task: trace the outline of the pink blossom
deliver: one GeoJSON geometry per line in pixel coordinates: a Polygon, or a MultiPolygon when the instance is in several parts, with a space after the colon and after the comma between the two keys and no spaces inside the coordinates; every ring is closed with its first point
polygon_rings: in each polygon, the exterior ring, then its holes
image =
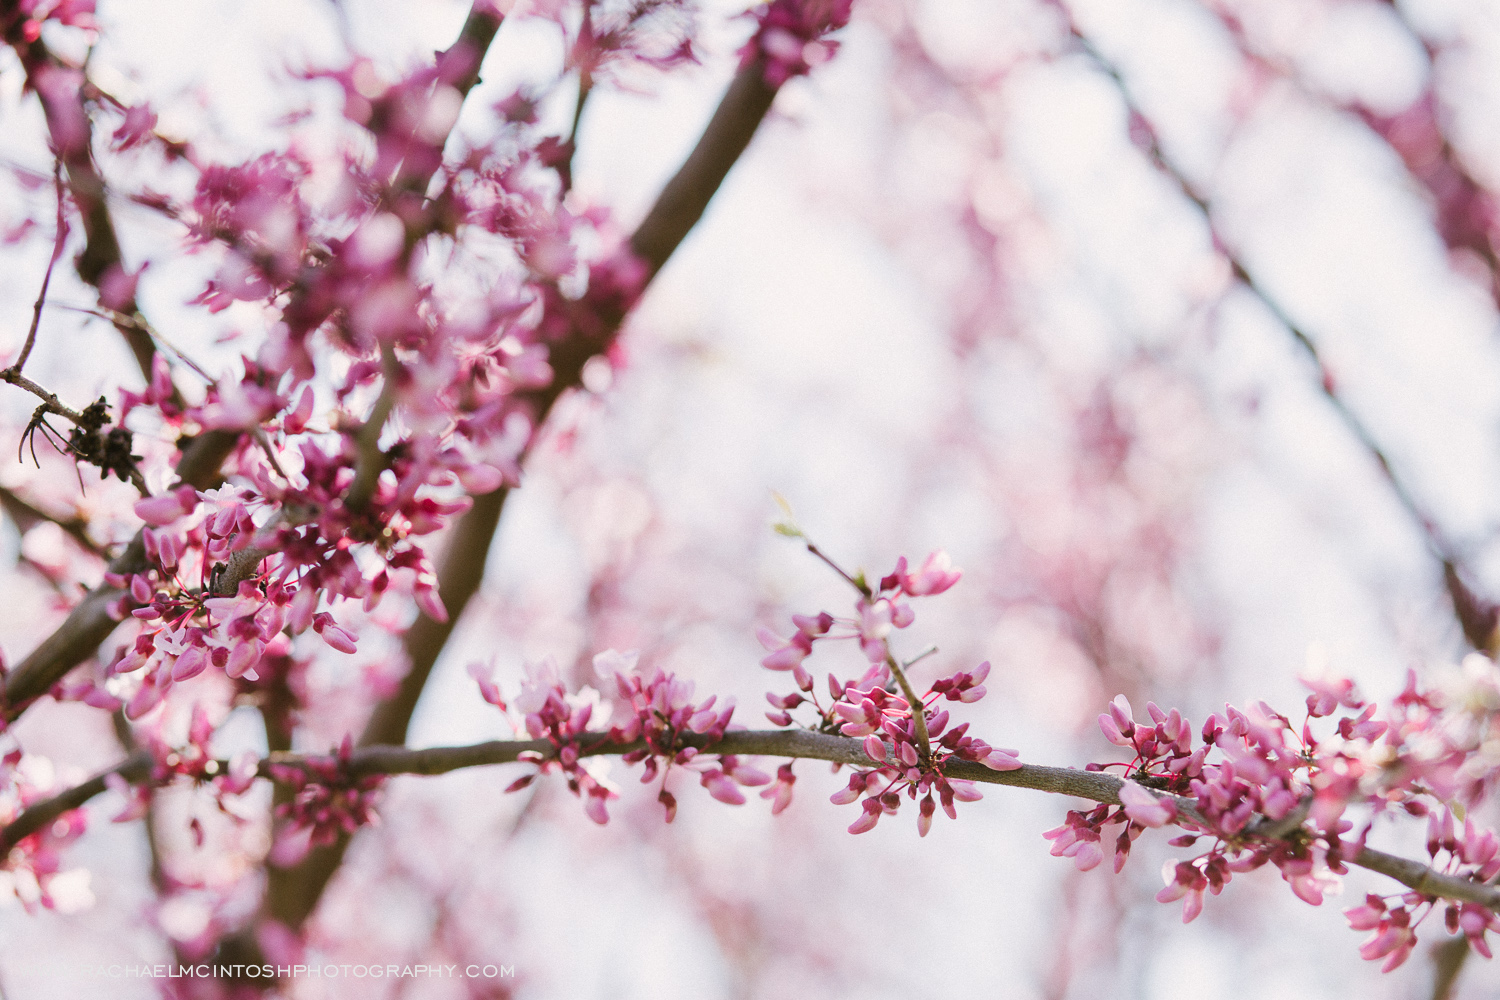
{"type": "Polygon", "coordinates": [[[195,490],[189,486],[183,486],[174,490],[162,493],[136,502],[133,508],[137,516],[149,524],[160,527],[174,523],[181,518],[192,513],[198,505],[198,498],[195,490]]]}
{"type": "Polygon", "coordinates": [[[112,146],[117,151],[122,151],[137,147],[148,141],[157,123],[157,115],[147,104],[139,104],[126,109],[122,123],[112,135],[112,146]]]}
{"type": "Polygon", "coordinates": [[[772,814],[776,816],[790,805],[793,795],[793,786],[796,780],[791,763],[785,763],[778,768],[776,780],[774,784],[760,793],[761,797],[772,800],[772,814]]]}
{"type": "Polygon", "coordinates": [[[1159,797],[1133,781],[1126,781],[1121,786],[1119,796],[1127,814],[1132,821],[1147,827],[1158,828],[1174,821],[1177,815],[1175,803],[1169,798],[1159,797]]]}
{"type": "Polygon", "coordinates": [[[930,554],[919,571],[908,574],[903,573],[898,569],[901,587],[910,596],[921,596],[941,594],[958,582],[962,576],[962,570],[952,567],[950,558],[945,551],[939,550],[930,554]]]}

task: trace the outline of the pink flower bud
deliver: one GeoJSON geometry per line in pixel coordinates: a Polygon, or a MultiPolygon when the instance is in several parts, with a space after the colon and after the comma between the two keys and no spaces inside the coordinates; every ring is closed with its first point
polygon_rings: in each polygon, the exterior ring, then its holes
{"type": "Polygon", "coordinates": [[[867,799],[864,804],[864,810],[860,817],[848,827],[848,831],[851,835],[867,832],[875,827],[882,812],[879,803],[873,799],[867,799]]]}
{"type": "Polygon", "coordinates": [[[330,624],[320,630],[321,636],[328,645],[341,652],[348,654],[355,653],[357,648],[355,636],[338,625],[330,624]]]}
{"type": "Polygon", "coordinates": [[[1098,721],[1101,730],[1108,741],[1116,746],[1127,747],[1132,746],[1132,742],[1124,736],[1112,715],[1108,713],[1099,714],[1098,721]]]}
{"type": "Polygon", "coordinates": [[[492,492],[500,487],[504,482],[504,474],[498,469],[488,464],[479,464],[460,469],[457,474],[460,483],[467,492],[478,495],[492,492]]]}
{"type": "Polygon", "coordinates": [[[263,644],[258,640],[247,640],[236,644],[232,649],[225,667],[226,675],[232,678],[242,677],[258,663],[263,649],[263,644]]]}
{"type": "Polygon", "coordinates": [[[203,672],[209,664],[209,659],[206,653],[201,647],[192,646],[178,656],[173,666],[171,676],[174,681],[183,681],[191,678],[203,672]]]}
{"type": "Polygon", "coordinates": [[[1097,842],[1088,841],[1079,843],[1077,851],[1072,855],[1077,869],[1082,872],[1090,871],[1101,863],[1103,859],[1103,850],[1097,842]]]}
{"type": "Polygon", "coordinates": [[[608,823],[609,818],[604,797],[591,794],[586,797],[584,805],[586,815],[600,826],[608,823]]]}
{"type": "Polygon", "coordinates": [[[830,798],[830,802],[837,805],[843,805],[852,803],[858,800],[863,792],[863,784],[856,786],[851,781],[851,785],[833,794],[830,798]]]}
{"type": "Polygon", "coordinates": [[[137,501],[133,508],[137,516],[147,523],[156,526],[165,526],[173,523],[185,515],[185,511],[176,494],[168,492],[137,501]]]}
{"type": "Polygon", "coordinates": [[[446,623],[448,619],[448,613],[435,587],[428,583],[418,582],[413,591],[413,597],[419,608],[432,620],[439,623],[446,623]]]}
{"type": "Polygon", "coordinates": [[[901,580],[901,588],[910,596],[936,595],[944,592],[958,582],[962,575],[962,570],[952,567],[950,558],[945,551],[940,550],[931,554],[917,573],[905,574],[901,580]]]}
{"type": "Polygon", "coordinates": [[[1155,828],[1163,826],[1176,819],[1176,804],[1171,799],[1158,797],[1138,783],[1126,780],[1120,788],[1119,795],[1122,804],[1131,820],[1143,826],[1155,828]]]}
{"type": "Polygon", "coordinates": [[[294,634],[300,634],[308,629],[312,624],[318,601],[318,590],[312,586],[304,585],[298,591],[292,601],[287,618],[287,625],[294,634]]]}
{"type": "Polygon", "coordinates": [[[995,771],[1017,770],[1023,766],[1017,756],[1017,752],[998,748],[991,748],[990,752],[978,762],[995,771]]]}
{"type": "Polygon", "coordinates": [[[736,786],[722,771],[714,770],[708,772],[703,775],[701,782],[709,791],[712,797],[727,804],[736,805],[744,804],[745,798],[736,786]]]}

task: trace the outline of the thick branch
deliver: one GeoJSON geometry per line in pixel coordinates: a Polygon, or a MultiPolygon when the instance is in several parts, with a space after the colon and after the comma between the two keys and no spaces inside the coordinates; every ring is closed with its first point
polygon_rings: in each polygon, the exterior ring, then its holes
{"type": "Polygon", "coordinates": [[[651,275],[657,273],[699,219],[731,167],[743,153],[774,100],[777,90],[766,83],[764,65],[758,60],[740,69],[691,154],[665,187],[648,215],[631,237],[630,248],[647,263],[651,275]]]}

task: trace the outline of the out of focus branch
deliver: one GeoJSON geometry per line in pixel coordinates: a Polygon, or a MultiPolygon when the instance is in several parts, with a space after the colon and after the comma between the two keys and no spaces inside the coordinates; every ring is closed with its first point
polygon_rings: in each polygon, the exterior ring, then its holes
{"type": "Polygon", "coordinates": [[[1472,950],[1466,937],[1460,936],[1438,944],[1432,950],[1433,972],[1433,983],[1432,1000],[1450,1000],[1458,979],[1472,950]]]}
{"type": "MultiPolygon", "coordinates": [[[[629,240],[629,249],[646,264],[648,280],[656,275],[698,220],[770,108],[777,90],[765,83],[764,65],[757,61],[740,69],[695,147],[629,240]]],[[[455,525],[438,569],[439,592],[449,616],[445,623],[420,615],[403,640],[410,667],[395,694],[377,706],[360,739],[361,746],[404,743],[412,714],[434,666],[459,619],[483,579],[488,553],[509,489],[505,488],[474,498],[474,505],[455,525]]],[[[313,851],[302,865],[290,870],[269,870],[268,915],[294,928],[309,916],[341,860],[349,838],[344,839],[313,851]]],[[[540,427],[562,393],[581,384],[586,361],[608,349],[625,316],[589,318],[602,323],[596,330],[576,329],[572,335],[550,346],[549,362],[555,375],[550,385],[531,394],[536,427],[540,427]]]]}
{"type": "Polygon", "coordinates": [[[381,343],[383,384],[374,406],[357,435],[356,444],[358,453],[355,478],[344,495],[344,504],[355,511],[366,507],[375,494],[379,478],[386,466],[386,457],[379,448],[379,441],[386,422],[394,406],[401,369],[393,348],[389,343],[381,343]]]}
{"type": "Polygon", "coordinates": [[[64,518],[47,512],[32,504],[7,487],[0,486],[0,506],[11,519],[21,534],[40,523],[47,522],[55,524],[67,534],[82,548],[94,555],[103,556],[105,551],[88,535],[86,521],[79,517],[64,518]]]}
{"type": "MultiPolygon", "coordinates": [[[[94,163],[92,152],[92,122],[85,101],[86,80],[83,71],[66,65],[48,49],[42,38],[7,37],[6,41],[15,49],[25,70],[28,86],[36,92],[43,109],[51,142],[66,170],[68,187],[83,222],[86,243],[75,264],[80,278],[103,295],[105,282],[113,275],[123,281],[127,272],[107,199],[106,183],[94,163]]],[[[141,326],[116,321],[115,326],[126,341],[147,381],[151,378],[154,344],[141,326]]],[[[110,303],[122,315],[131,316],[138,311],[133,293],[110,303]]]]}
{"type": "Polygon", "coordinates": [[[1334,375],[1326,365],[1315,341],[1219,237],[1210,200],[1164,152],[1156,133],[1144,115],[1120,69],[1095,48],[1071,21],[1072,37],[1079,48],[1115,84],[1132,118],[1143,126],[1136,132],[1153,164],[1198,209],[1238,284],[1255,297],[1297,344],[1315,368],[1322,395],[1382,473],[1388,487],[1420,531],[1432,556],[1439,562],[1457,620],[1467,640],[1476,649],[1489,650],[1495,638],[1496,608],[1475,596],[1464,581],[1464,561],[1436,523],[1412,493],[1371,431],[1340,394],[1334,375]]]}
{"type": "Polygon", "coordinates": [[[148,751],[139,751],[120,764],[80,784],[32,805],[0,831],[0,854],[6,854],[26,837],[43,829],[59,816],[85,805],[88,801],[107,790],[109,775],[118,775],[134,785],[150,777],[153,759],[148,751]]]}
{"type": "Polygon", "coordinates": [[[764,66],[758,61],[739,70],[693,151],[673,178],[667,183],[648,214],[629,240],[632,251],[647,264],[651,275],[655,275],[700,218],[727,173],[747,147],[763,117],[767,114],[778,90],[766,83],[764,66]]]}
{"type": "MultiPolygon", "coordinates": [[[[549,740],[511,740],[452,747],[438,747],[415,750],[396,746],[370,746],[354,750],[345,768],[352,777],[375,775],[439,775],[466,768],[518,762],[524,754],[551,758],[557,749],[549,740]]],[[[766,730],[730,732],[717,741],[685,733],[683,742],[715,754],[822,760],[869,768],[882,766],[864,752],[864,740],[802,730],[766,730]]],[[[1014,770],[996,771],[976,762],[949,760],[942,768],[947,778],[1031,789],[1118,806],[1123,779],[1106,773],[1028,764],[1014,770]]],[[[1386,875],[1422,895],[1476,903],[1491,909],[1500,909],[1500,887],[1447,874],[1415,861],[1363,847],[1347,862],[1386,875]]],[[[61,794],[35,804],[0,832],[0,852],[8,851],[24,837],[103,791],[110,772],[137,782],[150,773],[150,755],[136,754],[115,768],[61,794]]],[[[581,738],[580,756],[623,755],[648,748],[642,740],[624,744],[611,741],[607,732],[581,738]]],[[[326,763],[328,757],[291,753],[273,753],[260,761],[259,775],[274,779],[274,769],[326,763]]],[[[1171,796],[1187,829],[1201,819],[1193,799],[1171,796]]]]}
{"type": "Polygon", "coordinates": [[[1436,231],[1450,251],[1463,251],[1483,267],[1492,299],[1500,307],[1500,260],[1494,214],[1500,199],[1475,175],[1449,137],[1437,84],[1443,74],[1435,70],[1445,48],[1458,48],[1450,41],[1424,38],[1401,5],[1386,0],[1397,21],[1427,55],[1434,69],[1428,75],[1425,92],[1402,111],[1390,116],[1338,95],[1320,93],[1297,76],[1299,71],[1284,58],[1257,49],[1238,12],[1222,3],[1209,3],[1248,61],[1277,75],[1328,104],[1358,116],[1399,155],[1414,182],[1424,188],[1433,204],[1436,231]]]}

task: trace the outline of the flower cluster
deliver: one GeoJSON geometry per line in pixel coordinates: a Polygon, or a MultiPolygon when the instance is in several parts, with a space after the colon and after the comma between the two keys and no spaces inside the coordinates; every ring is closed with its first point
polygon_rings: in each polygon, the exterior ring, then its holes
{"type": "Polygon", "coordinates": [[[287,820],[294,834],[306,835],[311,846],[327,845],[367,824],[378,821],[375,808],[386,777],[380,774],[354,775],[349,768],[352,752],[352,740],[347,735],[336,754],[321,758],[310,758],[298,765],[271,764],[268,771],[275,780],[289,785],[293,790],[293,800],[277,807],[277,816],[287,820]]]}
{"type": "Polygon", "coordinates": [[[764,78],[771,87],[778,87],[794,76],[804,75],[833,56],[839,44],[824,37],[847,24],[851,13],[853,0],[773,0],[755,13],[760,27],[741,52],[742,65],[747,65],[756,59],[764,60],[764,78]]]}
{"type": "MultiPolygon", "coordinates": [[[[62,874],[62,850],[85,833],[87,822],[85,810],[73,809],[18,841],[0,861],[0,890],[12,893],[29,911],[38,905],[52,910],[56,905],[51,883],[62,874]]],[[[50,768],[45,761],[27,757],[16,747],[0,758],[0,826],[7,825],[33,804],[50,796],[56,790],[47,786],[50,768]]]]}
{"type": "MultiPolygon", "coordinates": [[[[791,671],[798,690],[783,694],[767,693],[773,709],[766,717],[778,726],[794,725],[793,710],[809,705],[818,717],[807,729],[864,738],[865,753],[878,766],[854,771],[847,787],[832,796],[836,804],[850,804],[864,797],[863,814],[848,828],[851,834],[871,830],[882,815],[898,812],[903,792],[911,801],[920,798],[917,829],[925,837],[939,802],[949,818],[956,818],[954,801],[973,801],[983,797],[972,782],[945,777],[943,769],[949,760],[973,761],[999,771],[1021,767],[1015,751],[995,748],[967,734],[968,722],[949,729],[950,712],[934,708],[942,700],[971,703],[983,698],[989,663],[935,681],[917,703],[921,715],[914,712],[903,674],[887,643],[892,630],[908,627],[915,619],[906,598],[941,594],[962,577],[943,551],[931,554],[919,571],[911,572],[904,556],[874,590],[848,574],[859,593],[853,618],[841,620],[824,611],[816,616],[793,615],[796,632],[787,640],[764,628],[760,638],[770,653],[761,664],[771,670],[791,671]],[[804,663],[818,640],[856,640],[870,665],[860,678],[843,682],[831,673],[826,677],[830,701],[824,704],[804,663]]],[[[769,793],[783,809],[792,794],[790,769],[769,793]]]]}
{"type": "MultiPolygon", "coordinates": [[[[1217,895],[1235,874],[1273,863],[1298,897],[1316,906],[1343,871],[1342,859],[1355,848],[1341,838],[1353,825],[1341,818],[1347,798],[1317,800],[1323,765],[1336,771],[1362,749],[1343,742],[1320,760],[1319,746],[1306,724],[1298,737],[1288,720],[1260,702],[1247,713],[1229,706],[1203,723],[1201,746],[1193,747],[1193,726],[1175,709],[1167,711],[1148,703],[1152,725],[1137,724],[1125,699],[1118,696],[1098,722],[1108,741],[1134,751],[1134,760],[1122,766],[1131,777],[1120,790],[1121,807],[1102,806],[1087,812],[1070,812],[1064,825],[1046,833],[1054,855],[1072,857],[1081,870],[1092,868],[1102,860],[1102,828],[1123,822],[1125,826],[1115,841],[1115,871],[1122,869],[1133,842],[1145,828],[1177,823],[1195,832],[1172,840],[1173,846],[1190,847],[1204,834],[1213,838],[1209,851],[1191,860],[1170,863],[1163,874],[1167,884],[1157,898],[1164,902],[1182,900],[1185,922],[1201,913],[1205,891],[1217,895]],[[1302,818],[1311,816],[1313,829],[1303,829],[1302,818]],[[1186,809],[1174,795],[1192,800],[1186,809]]],[[[1328,705],[1319,692],[1309,699],[1309,707],[1330,713],[1338,706],[1364,708],[1351,690],[1328,705]]],[[[1365,746],[1382,731],[1378,725],[1353,737],[1365,746]]],[[[1346,717],[1340,725],[1349,732],[1370,719],[1367,712],[1359,724],[1346,717]]]]}
{"type": "MultiPolygon", "coordinates": [[[[1386,959],[1381,971],[1390,971],[1405,962],[1416,942],[1415,928],[1438,907],[1437,901],[1420,893],[1410,892],[1401,895],[1396,906],[1376,894],[1368,894],[1363,905],[1347,909],[1344,914],[1351,929],[1374,932],[1360,947],[1361,956],[1368,960],[1386,959]]],[[[1436,870],[1488,883],[1500,874],[1500,841],[1493,831],[1477,828],[1470,816],[1459,827],[1450,808],[1429,812],[1427,850],[1436,870]]],[[[1449,902],[1443,906],[1445,928],[1451,933],[1463,932],[1473,950],[1487,958],[1493,957],[1485,937],[1487,931],[1500,931],[1500,918],[1494,911],[1473,902],[1449,902]]]]}
{"type": "MultiPolygon", "coordinates": [[[[1305,720],[1299,727],[1262,701],[1245,712],[1230,706],[1210,716],[1198,732],[1179,712],[1148,704],[1150,724],[1138,723],[1121,695],[1098,720],[1106,739],[1134,754],[1128,763],[1088,766],[1092,771],[1121,766],[1127,778],[1119,793],[1120,805],[1070,812],[1064,825],[1046,833],[1054,855],[1071,857],[1083,871],[1101,862],[1105,827],[1124,824],[1114,842],[1116,872],[1124,865],[1132,842],[1146,828],[1175,824],[1188,831],[1170,842],[1184,848],[1208,838],[1206,853],[1166,864],[1161,902],[1182,901],[1185,922],[1201,913],[1205,893],[1217,895],[1235,874],[1274,864],[1297,897],[1318,906],[1364,845],[1377,819],[1387,815],[1426,816],[1430,826],[1427,847],[1435,872],[1486,883],[1500,873],[1500,838],[1458,814],[1480,804],[1494,780],[1484,754],[1500,702],[1500,670],[1476,653],[1444,688],[1421,690],[1413,673],[1383,720],[1347,679],[1309,680],[1305,720]],[[1314,720],[1334,717],[1331,733],[1315,733],[1314,720]],[[1349,814],[1352,808],[1366,816],[1357,834],[1349,814]]],[[[1390,899],[1373,896],[1346,912],[1351,927],[1375,932],[1360,950],[1366,959],[1384,959],[1386,971],[1404,962],[1416,940],[1416,926],[1440,905],[1437,897],[1414,890],[1390,899]]],[[[1448,931],[1465,933],[1475,950],[1489,956],[1484,932],[1500,928],[1500,918],[1479,903],[1443,903],[1448,931]]]]}
{"type": "MultiPolygon", "coordinates": [[[[538,664],[527,664],[520,691],[511,704],[522,717],[522,727],[533,739],[549,741],[553,750],[546,752],[526,751],[519,759],[537,765],[537,770],[514,781],[505,791],[514,793],[530,785],[538,775],[554,769],[564,773],[570,791],[584,801],[586,814],[600,825],[608,822],[607,801],[618,797],[618,789],[606,778],[607,766],[586,754],[599,739],[599,731],[588,729],[590,721],[606,722],[609,710],[592,687],[576,693],[567,692],[554,661],[549,658],[538,664]]],[[[497,685],[482,666],[472,663],[468,669],[479,685],[482,696],[504,712],[508,709],[497,685]]]]}
{"type": "MultiPolygon", "coordinates": [[[[598,690],[588,686],[573,694],[567,691],[552,660],[527,665],[520,693],[509,703],[522,718],[522,727],[534,739],[549,741],[553,749],[545,753],[527,750],[519,759],[537,765],[538,770],[511,783],[508,792],[527,787],[537,775],[556,768],[565,774],[570,791],[584,800],[588,817],[601,824],[608,822],[607,801],[618,797],[618,789],[606,779],[607,768],[595,754],[605,748],[637,745],[621,757],[626,764],[644,763],[642,783],[662,778],[658,796],[669,822],[676,816],[676,797],[666,788],[666,776],[674,764],[699,775],[700,784],[718,801],[738,805],[746,801],[738,788],[770,784],[771,778],[734,755],[715,755],[702,752],[723,737],[734,712],[733,698],[716,707],[717,695],[695,703],[693,682],[656,668],[648,674],[638,668],[636,654],[609,650],[596,655],[592,662],[599,678],[612,686],[620,699],[615,704],[604,703],[598,690]],[[604,728],[615,717],[621,721],[604,728]]],[[[469,667],[485,699],[505,712],[508,706],[488,671],[477,664],[469,667]]]]}
{"type": "Polygon", "coordinates": [[[186,777],[197,783],[211,784],[221,803],[224,795],[239,795],[251,786],[258,774],[258,759],[252,750],[239,755],[227,767],[212,754],[210,746],[215,727],[202,705],[195,705],[192,711],[186,744],[175,746],[163,740],[158,732],[149,732],[146,741],[153,758],[151,781],[156,784],[164,784],[178,777],[186,777]]]}
{"type": "MultiPolygon", "coordinates": [[[[470,508],[470,497],[515,483],[541,414],[564,385],[578,383],[586,360],[610,352],[614,335],[651,275],[601,208],[563,203],[548,138],[526,114],[501,124],[504,140],[448,163],[442,158],[480,54],[466,41],[404,77],[386,80],[367,59],[306,77],[343,90],[346,125],[370,139],[323,163],[295,150],[231,164],[171,147],[198,170],[191,193],[151,193],[141,201],[183,224],[190,241],[219,262],[197,303],[216,312],[236,301],[262,303],[274,317],[265,346],[234,373],[209,384],[200,402],[185,402],[161,353],[145,390],[121,392],[121,412],[154,437],[187,441],[210,431],[241,434],[225,465],[229,486],[201,492],[183,484],[139,501],[134,511],[143,522],[144,567],[106,580],[122,592],[111,611],[140,621],[134,644],[110,664],[111,690],[135,719],[157,707],[173,686],[210,669],[253,680],[274,636],[312,631],[339,652],[355,652],[355,632],[335,619],[339,602],[358,601],[370,613],[388,592],[408,596],[433,620],[447,620],[422,539],[470,508]],[[442,280],[438,258],[500,275],[485,287],[461,289],[442,280]],[[315,419],[315,373],[331,355],[347,373],[315,419]]],[[[652,54],[663,36],[637,17],[623,23],[597,21],[576,55],[601,46],[617,57],[652,54]]],[[[167,148],[149,132],[154,115],[145,107],[128,109],[137,130],[130,147],[167,148]]],[[[157,453],[142,465],[148,479],[162,475],[157,453]]]]}

